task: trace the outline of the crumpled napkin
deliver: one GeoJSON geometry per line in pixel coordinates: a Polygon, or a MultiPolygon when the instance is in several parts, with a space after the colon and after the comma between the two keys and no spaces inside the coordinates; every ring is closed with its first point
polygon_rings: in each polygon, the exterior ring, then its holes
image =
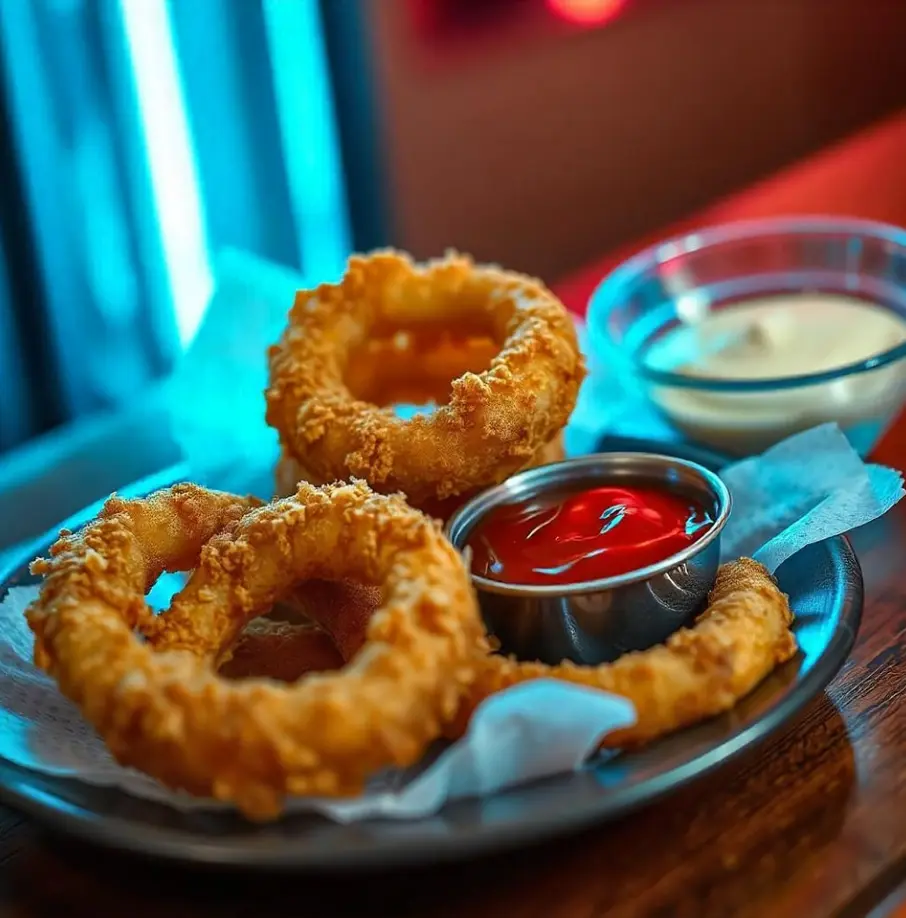
{"type": "MultiPolygon", "coordinates": [[[[602,736],[635,720],[632,705],[623,698],[550,680],[541,680],[514,687],[488,699],[476,712],[466,737],[429,757],[410,773],[389,772],[378,777],[362,797],[346,801],[300,798],[292,800],[288,809],[316,811],[344,823],[375,816],[405,819],[432,815],[451,799],[490,794],[510,786],[578,768],[597,747],[602,736]]],[[[744,554],[753,555],[772,570],[805,545],[855,528],[882,515],[904,495],[901,475],[891,469],[863,464],[837,426],[825,425],[791,438],[759,457],[736,463],[721,472],[736,505],[721,540],[724,561],[744,554]]],[[[31,664],[33,642],[22,613],[36,593],[36,587],[13,587],[0,607],[0,755],[14,763],[41,772],[111,786],[188,810],[222,806],[171,792],[143,774],[118,766],[75,707],[60,695],[54,683],[31,664]]]]}
{"type": "MultiPolygon", "coordinates": [[[[265,423],[264,393],[267,383],[267,348],[280,338],[296,290],[309,285],[295,272],[243,252],[227,250],[217,259],[215,292],[195,337],[166,384],[171,436],[183,452],[194,481],[208,486],[242,493],[248,480],[273,484],[273,470],[278,454],[277,433],[265,423]]],[[[270,498],[273,492],[258,495],[270,498]]]]}

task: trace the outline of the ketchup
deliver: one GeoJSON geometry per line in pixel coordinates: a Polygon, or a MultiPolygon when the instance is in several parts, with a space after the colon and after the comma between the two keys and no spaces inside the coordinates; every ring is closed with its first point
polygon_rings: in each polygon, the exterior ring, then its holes
{"type": "Polygon", "coordinates": [[[579,492],[553,492],[521,503],[498,506],[471,532],[467,544],[472,548],[472,573],[505,583],[530,585],[575,584],[628,573],[661,562],[699,540],[715,522],[703,508],[684,497],[656,488],[604,486],[579,492]]]}

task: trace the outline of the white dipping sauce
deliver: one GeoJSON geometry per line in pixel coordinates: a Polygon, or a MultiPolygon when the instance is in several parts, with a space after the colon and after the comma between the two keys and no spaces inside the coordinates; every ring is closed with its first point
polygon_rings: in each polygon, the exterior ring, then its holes
{"type": "MultiPolygon", "coordinates": [[[[706,314],[692,323],[674,329],[652,345],[645,357],[647,366],[702,379],[754,380],[807,375],[834,370],[875,356],[906,341],[906,322],[894,312],[855,297],[806,292],[753,299],[706,314]]],[[[833,419],[845,427],[863,422],[884,423],[900,406],[906,382],[906,360],[879,370],[854,374],[831,382],[757,393],[706,392],[655,385],[650,395],[671,420],[691,438],[733,452],[756,452],[795,432],[833,419]]]]}

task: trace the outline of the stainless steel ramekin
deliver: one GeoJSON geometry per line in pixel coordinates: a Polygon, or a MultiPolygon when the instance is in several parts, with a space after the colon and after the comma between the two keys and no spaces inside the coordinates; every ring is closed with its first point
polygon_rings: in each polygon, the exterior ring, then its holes
{"type": "Polygon", "coordinates": [[[710,512],[715,522],[711,529],[691,546],[657,564],[624,575],[569,585],[520,585],[503,583],[472,574],[488,631],[499,639],[503,653],[554,664],[566,659],[591,665],[613,660],[628,651],[644,649],[664,641],[673,632],[687,624],[704,605],[719,566],[720,536],[730,514],[731,497],[721,478],[698,464],[667,456],[639,453],[605,453],[585,456],[525,471],[482,493],[463,505],[447,522],[446,533],[453,545],[462,551],[471,532],[489,511],[503,504],[520,502],[552,490],[578,490],[610,484],[656,486],[690,498],[710,512]]]}

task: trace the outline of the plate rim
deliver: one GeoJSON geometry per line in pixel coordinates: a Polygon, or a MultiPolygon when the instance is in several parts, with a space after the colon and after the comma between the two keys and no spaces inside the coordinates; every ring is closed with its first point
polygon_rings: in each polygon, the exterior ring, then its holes
{"type": "MultiPolygon", "coordinates": [[[[427,846],[422,835],[367,840],[339,854],[335,848],[295,850],[291,842],[278,849],[254,849],[237,844],[226,846],[202,837],[188,838],[179,830],[148,824],[115,814],[99,813],[69,799],[63,788],[88,782],[36,772],[0,757],[0,801],[44,826],[63,835],[137,855],[175,863],[256,871],[314,870],[325,873],[416,866],[433,861],[451,862],[537,844],[616,819],[702,778],[760,744],[789,723],[832,681],[847,660],[857,639],[864,604],[864,580],[857,556],[847,536],[838,536],[817,544],[831,555],[835,568],[851,570],[852,580],[835,629],[817,662],[780,698],[774,701],[757,719],[690,760],[644,780],[617,796],[603,795],[589,805],[551,817],[542,813],[517,821],[484,826],[465,841],[456,833],[432,836],[432,844],[427,846]],[[43,784],[60,784],[62,789],[52,795],[29,780],[35,778],[43,784]]],[[[0,567],[0,599],[15,584],[12,578],[55,538],[58,528],[76,528],[95,516],[105,500],[100,500],[77,512],[55,528],[9,552],[0,567]]],[[[139,496],[182,479],[183,466],[173,466],[117,490],[122,497],[139,496]]],[[[140,800],[112,785],[104,791],[140,800]]],[[[673,444],[661,444],[667,450],[683,447],[673,444]]],[[[530,784],[512,789],[526,791],[530,784]]]]}

